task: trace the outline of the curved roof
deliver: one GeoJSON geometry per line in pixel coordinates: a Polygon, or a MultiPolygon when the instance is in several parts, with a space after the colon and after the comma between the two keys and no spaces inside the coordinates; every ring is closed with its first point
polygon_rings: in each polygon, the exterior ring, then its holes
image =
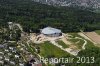
{"type": "Polygon", "coordinates": [[[41,33],[46,34],[52,34],[57,33],[61,33],[61,30],[55,28],[49,27],[45,27],[47,28],[42,29],[41,33]]]}

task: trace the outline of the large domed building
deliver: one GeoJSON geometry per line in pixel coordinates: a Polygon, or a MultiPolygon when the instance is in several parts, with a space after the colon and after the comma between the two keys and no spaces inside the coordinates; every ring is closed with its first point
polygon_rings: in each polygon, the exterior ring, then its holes
{"type": "Polygon", "coordinates": [[[62,31],[58,29],[50,27],[47,27],[41,30],[41,34],[43,34],[50,37],[58,37],[62,35],[62,31]]]}

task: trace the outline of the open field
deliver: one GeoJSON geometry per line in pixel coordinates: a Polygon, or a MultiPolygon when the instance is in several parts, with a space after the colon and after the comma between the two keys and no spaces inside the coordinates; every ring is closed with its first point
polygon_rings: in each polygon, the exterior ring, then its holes
{"type": "Polygon", "coordinates": [[[100,35],[99,35],[95,32],[85,32],[84,34],[88,37],[93,41],[98,44],[100,44],[100,35]]]}
{"type": "MultiPolygon", "coordinates": [[[[52,56],[52,55],[56,57],[60,57],[62,56],[58,56],[56,55],[60,53],[50,52],[52,48],[53,49],[56,51],[61,51],[61,50],[67,53],[71,53],[70,54],[75,56],[76,55],[77,55],[80,50],[85,49],[85,45],[87,44],[87,41],[79,35],[76,33],[67,33],[69,34],[64,34],[60,37],[56,37],[56,39],[52,37],[49,38],[45,36],[46,39],[43,39],[43,42],[39,42],[39,46],[41,51],[41,54],[39,55],[46,57],[48,57],[48,55],[52,56]],[[51,45],[52,44],[54,45],[51,45]]],[[[43,38],[43,36],[40,37],[43,38]]],[[[64,53],[60,54],[61,55],[64,53]]]]}
{"type": "Polygon", "coordinates": [[[59,40],[56,42],[64,48],[68,48],[69,46],[62,41],[60,40],[59,40]]]}
{"type": "MultiPolygon", "coordinates": [[[[76,53],[82,50],[85,50],[86,48],[87,43],[88,45],[88,41],[89,38],[93,44],[94,41],[90,38],[92,38],[96,37],[94,38],[96,39],[98,35],[99,37],[99,35],[94,32],[93,35],[92,34],[93,37],[91,37],[91,36],[91,33],[87,32],[84,33],[85,36],[86,37],[88,37],[88,38],[87,40],[86,38],[85,39],[83,35],[82,37],[79,33],[70,33],[64,34],[64,36],[60,37],[56,37],[60,39],[49,38],[48,40],[46,39],[45,38],[43,43],[42,41],[38,46],[40,47],[40,55],[44,57],[63,57],[64,56],[65,58],[65,54],[64,54],[66,50],[66,54],[69,55],[69,53],[72,55],[76,55],[74,54],[78,55],[76,53]],[[63,38],[64,40],[65,41],[62,40],[63,38]],[[90,37],[89,37],[87,36],[90,36],[90,37]],[[95,33],[95,36],[94,34],[95,33]],[[65,42],[66,41],[68,42],[65,42]]],[[[42,36],[41,37],[42,39],[42,36]]],[[[98,40],[99,42],[99,39],[98,40]]]]}
{"type": "Polygon", "coordinates": [[[70,56],[70,54],[60,49],[52,44],[48,42],[46,42],[44,43],[38,46],[40,46],[40,55],[44,57],[65,57],[70,56]]]}
{"type": "Polygon", "coordinates": [[[100,35],[100,30],[96,30],[95,32],[100,35]]]}

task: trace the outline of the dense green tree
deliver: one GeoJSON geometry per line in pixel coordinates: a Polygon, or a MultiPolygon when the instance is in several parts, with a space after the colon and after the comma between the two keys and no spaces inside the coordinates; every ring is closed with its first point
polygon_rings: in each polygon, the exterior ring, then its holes
{"type": "Polygon", "coordinates": [[[38,30],[47,26],[50,26],[62,29],[65,32],[74,32],[72,31],[76,32],[79,31],[79,30],[84,28],[84,31],[91,31],[95,30],[100,29],[100,15],[99,13],[97,14],[93,12],[87,11],[89,9],[85,9],[83,10],[79,8],[67,7],[56,7],[42,4],[34,2],[31,0],[15,0],[17,1],[11,0],[0,0],[0,26],[6,26],[9,21],[20,23],[23,27],[25,32],[30,32],[31,29],[34,32],[38,32],[38,30]]]}

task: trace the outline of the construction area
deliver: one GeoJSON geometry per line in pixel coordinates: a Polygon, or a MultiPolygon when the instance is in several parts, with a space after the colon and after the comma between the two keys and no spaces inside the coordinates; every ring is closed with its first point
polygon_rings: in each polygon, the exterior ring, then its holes
{"type": "MultiPolygon", "coordinates": [[[[87,41],[84,39],[78,36],[73,37],[75,36],[72,35],[63,33],[61,34],[57,34],[62,32],[55,29],[55,31],[51,31],[51,32],[48,30],[50,32],[45,32],[45,33],[44,35],[42,31],[42,33],[37,35],[38,34],[32,33],[30,35],[30,39],[33,43],[38,44],[45,43],[43,42],[49,41],[49,42],[57,47],[62,50],[67,52],[72,55],[77,56],[78,52],[85,49],[85,45],[87,44],[87,41]],[[57,31],[58,31],[58,33],[54,32],[57,31]],[[48,34],[50,33],[53,33],[49,35],[48,34]],[[54,36],[55,35],[57,36],[54,36]],[[66,46],[68,47],[65,47],[66,46]]],[[[47,26],[46,30],[48,28],[47,26]]],[[[51,28],[49,29],[51,30],[51,28]]]]}

